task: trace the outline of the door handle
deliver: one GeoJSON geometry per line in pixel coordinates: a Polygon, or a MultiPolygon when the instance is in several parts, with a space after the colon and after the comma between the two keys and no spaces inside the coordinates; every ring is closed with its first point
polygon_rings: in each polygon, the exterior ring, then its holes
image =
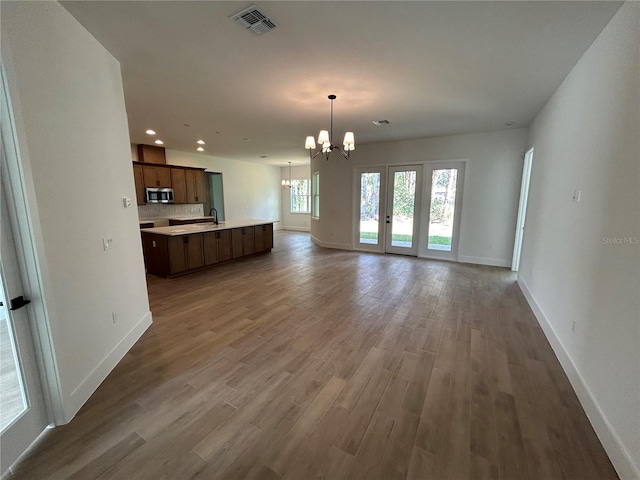
{"type": "Polygon", "coordinates": [[[10,300],[10,310],[13,311],[21,308],[31,303],[31,301],[26,299],[22,296],[19,296],[10,300]]]}

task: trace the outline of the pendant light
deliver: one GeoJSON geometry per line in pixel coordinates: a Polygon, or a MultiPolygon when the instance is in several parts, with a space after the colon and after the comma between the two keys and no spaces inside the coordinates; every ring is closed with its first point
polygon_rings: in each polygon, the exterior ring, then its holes
{"type": "Polygon", "coordinates": [[[283,188],[290,188],[292,187],[291,170],[291,162],[288,162],[289,166],[289,179],[287,180],[282,180],[282,184],[283,188]]]}
{"type": "Polygon", "coordinates": [[[354,132],[346,132],[343,141],[343,149],[332,143],[333,129],[333,102],[336,98],[336,95],[332,95],[327,96],[331,103],[330,112],[330,130],[321,130],[318,136],[318,144],[321,148],[314,155],[311,151],[316,149],[316,144],[313,136],[306,136],[305,149],[309,150],[310,159],[317,157],[320,153],[324,154],[326,159],[328,160],[332,151],[337,150],[344,158],[349,159],[350,151],[355,150],[354,132]]]}

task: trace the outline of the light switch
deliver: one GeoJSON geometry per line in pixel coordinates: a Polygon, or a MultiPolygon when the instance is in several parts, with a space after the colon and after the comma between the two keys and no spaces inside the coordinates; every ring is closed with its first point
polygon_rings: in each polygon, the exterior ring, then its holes
{"type": "Polygon", "coordinates": [[[574,190],[574,193],[572,198],[574,202],[580,202],[581,198],[581,190],[574,190]]]}
{"type": "Polygon", "coordinates": [[[103,248],[105,251],[111,249],[112,247],[113,239],[109,238],[104,238],[102,239],[103,243],[103,248]]]}
{"type": "Polygon", "coordinates": [[[122,197],[123,208],[127,208],[131,207],[132,203],[130,198],[128,197],[122,197]]]}

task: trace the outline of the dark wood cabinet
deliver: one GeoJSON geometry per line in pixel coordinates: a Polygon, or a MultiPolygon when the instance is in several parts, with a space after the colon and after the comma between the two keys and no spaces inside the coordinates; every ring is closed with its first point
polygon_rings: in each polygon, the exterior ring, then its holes
{"type": "Polygon", "coordinates": [[[179,204],[183,204],[187,203],[187,194],[186,187],[185,170],[178,168],[170,168],[171,184],[174,191],[174,203],[179,204]]]}
{"type": "Polygon", "coordinates": [[[146,203],[145,192],[145,188],[173,188],[174,192],[174,204],[200,203],[201,204],[205,203],[206,190],[205,185],[206,176],[203,168],[187,167],[166,165],[148,164],[141,162],[133,162],[133,169],[136,188],[136,198],[139,205],[146,203]]]}
{"type": "Polygon", "coordinates": [[[232,259],[231,242],[231,232],[228,230],[220,230],[222,231],[209,232],[203,233],[203,239],[204,261],[205,265],[210,265],[232,259]]]}
{"type": "Polygon", "coordinates": [[[187,235],[168,237],[169,274],[174,274],[198,268],[204,266],[203,243],[203,234],[192,234],[187,235]]]}
{"type": "Polygon", "coordinates": [[[143,174],[143,170],[142,166],[138,165],[134,165],[133,168],[135,186],[136,194],[136,201],[139,206],[145,204],[145,188],[143,174]]]}
{"type": "Polygon", "coordinates": [[[153,166],[143,166],[144,184],[146,188],[155,188],[159,187],[168,188],[172,187],[171,178],[171,168],[167,167],[153,166]]]}
{"type": "Polygon", "coordinates": [[[204,171],[192,170],[185,170],[186,190],[186,194],[187,198],[186,203],[204,203],[204,186],[205,178],[204,171]]]}
{"type": "Polygon", "coordinates": [[[259,225],[255,227],[255,252],[261,252],[270,251],[273,247],[273,224],[266,224],[264,225],[259,225]]]}
{"type": "Polygon", "coordinates": [[[273,244],[273,228],[272,224],[244,227],[230,229],[222,228],[218,230],[170,236],[147,232],[142,232],[145,261],[148,273],[165,277],[171,277],[229,260],[270,250],[273,244]]]}
{"type": "Polygon", "coordinates": [[[243,251],[242,237],[241,228],[236,228],[231,230],[232,234],[232,258],[238,258],[243,256],[242,250],[243,251]]]}
{"type": "Polygon", "coordinates": [[[232,229],[232,246],[233,258],[237,258],[255,253],[255,231],[254,227],[244,227],[232,229]]]}
{"type": "Polygon", "coordinates": [[[157,164],[161,164],[162,165],[166,164],[166,156],[164,147],[160,147],[148,145],[139,144],[137,147],[138,156],[138,160],[141,162],[157,164]]]}

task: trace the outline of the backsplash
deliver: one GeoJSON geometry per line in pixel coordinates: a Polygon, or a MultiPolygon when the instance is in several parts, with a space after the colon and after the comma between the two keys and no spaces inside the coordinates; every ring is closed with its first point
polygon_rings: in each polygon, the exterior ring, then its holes
{"type": "Polygon", "coordinates": [[[170,217],[193,216],[193,217],[204,216],[203,204],[176,204],[172,205],[160,204],[147,204],[138,206],[138,212],[140,220],[155,218],[166,218],[170,217]]]}

